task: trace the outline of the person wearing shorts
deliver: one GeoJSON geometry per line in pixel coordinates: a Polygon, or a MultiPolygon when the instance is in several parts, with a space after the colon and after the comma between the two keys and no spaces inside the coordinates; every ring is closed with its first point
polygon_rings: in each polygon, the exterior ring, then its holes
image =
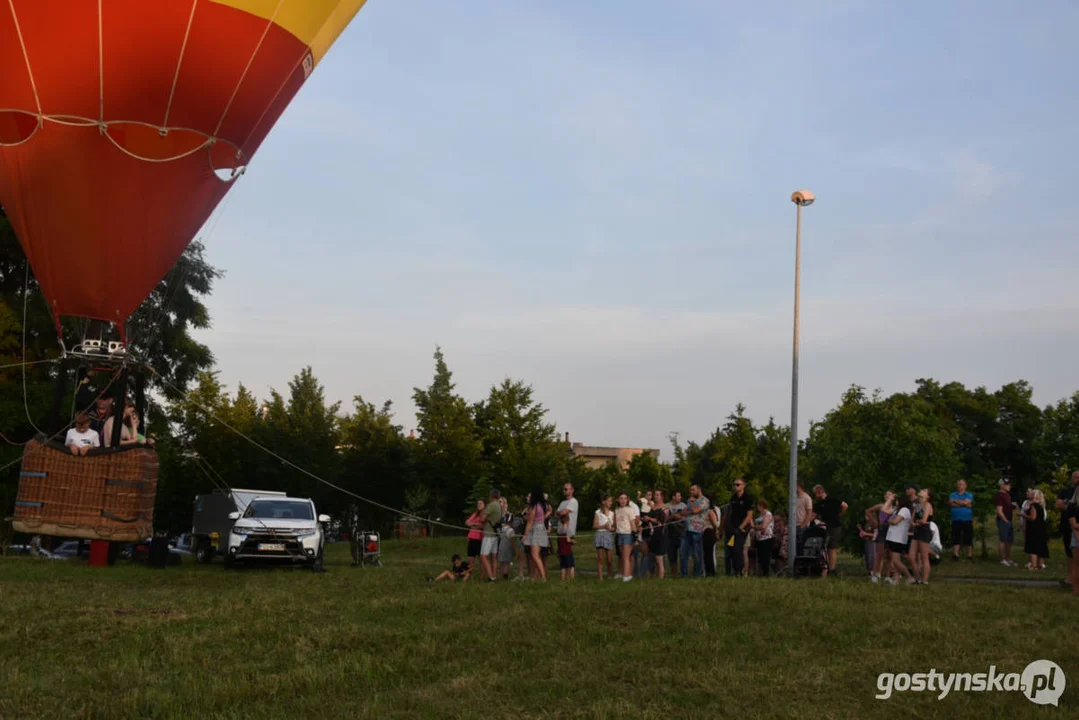
{"type": "Polygon", "coordinates": [[[498,531],[500,527],[503,513],[500,501],[500,491],[492,488],[484,512],[482,530],[483,534],[480,552],[481,567],[484,578],[491,582],[495,581],[498,574],[498,557],[499,541],[498,531]]]}
{"type": "Polygon", "coordinates": [[[618,496],[618,504],[614,512],[615,516],[616,544],[620,561],[620,574],[623,581],[628,582],[633,578],[631,555],[640,525],[639,515],[630,504],[628,493],[622,491],[618,496]]]}
{"type": "Polygon", "coordinates": [[[953,561],[959,561],[962,547],[967,547],[969,561],[973,561],[973,495],[967,491],[967,482],[961,479],[957,483],[957,491],[949,494],[949,503],[951,514],[952,527],[953,561]]]}
{"type": "MultiPolygon", "coordinates": [[[[912,505],[908,497],[904,497],[899,500],[898,509],[889,520],[886,536],[886,547],[889,553],[890,569],[892,573],[905,576],[907,584],[912,584],[917,582],[911,573],[903,563],[902,559],[907,554],[908,540],[912,517],[911,509],[912,505]]],[[[889,574],[883,579],[886,584],[895,584],[895,579],[889,574]]]]}
{"type": "Polygon", "coordinates": [[[827,547],[829,571],[829,576],[835,577],[838,549],[842,539],[842,516],[846,511],[848,507],[847,503],[834,498],[829,498],[822,485],[817,485],[813,488],[816,499],[813,510],[814,515],[823,521],[827,527],[827,547]]]}
{"type": "Polygon", "coordinates": [[[650,512],[646,515],[642,515],[642,522],[647,522],[652,530],[648,538],[649,557],[651,557],[655,574],[660,580],[665,578],[665,562],[668,550],[667,543],[667,521],[668,515],[663,490],[657,489],[651,494],[653,495],[650,512]]]}
{"type": "Polygon", "coordinates": [[[484,515],[486,507],[486,501],[482,499],[478,499],[476,506],[476,510],[466,521],[466,525],[469,529],[467,537],[468,541],[467,546],[467,556],[471,568],[475,568],[476,564],[476,559],[479,557],[482,545],[483,533],[482,528],[484,521],[484,515]]]}
{"type": "Polygon", "coordinates": [[[452,568],[443,572],[435,578],[428,576],[428,582],[445,580],[458,581],[466,581],[470,576],[471,568],[468,562],[463,560],[459,555],[456,554],[451,557],[452,568]]]}
{"type": "Polygon", "coordinates": [[[575,558],[573,552],[574,539],[565,535],[559,535],[557,547],[560,571],[562,581],[575,579],[575,558]]]}
{"type": "Polygon", "coordinates": [[[885,562],[888,551],[887,546],[887,534],[889,527],[889,522],[896,504],[895,494],[886,490],[884,502],[870,507],[866,511],[867,519],[872,513],[876,513],[877,527],[875,541],[875,553],[874,564],[870,573],[870,580],[875,583],[880,581],[882,570],[888,575],[888,569],[885,562]]]}
{"type": "Polygon", "coordinates": [[[596,510],[593,521],[593,530],[595,531],[594,544],[597,554],[597,573],[600,580],[604,579],[604,569],[606,565],[607,577],[614,578],[612,563],[614,552],[614,513],[611,507],[612,501],[610,495],[604,494],[600,500],[600,507],[596,510]]]}
{"type": "Polygon", "coordinates": [[[528,540],[531,563],[530,568],[531,580],[547,581],[546,554],[550,543],[545,521],[551,511],[541,487],[537,486],[530,495],[526,529],[524,535],[528,540]]]}

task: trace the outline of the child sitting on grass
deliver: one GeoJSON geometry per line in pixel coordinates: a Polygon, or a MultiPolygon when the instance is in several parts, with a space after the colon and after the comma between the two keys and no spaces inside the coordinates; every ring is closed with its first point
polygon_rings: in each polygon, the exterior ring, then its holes
{"type": "MultiPolygon", "coordinates": [[[[454,554],[451,559],[453,566],[451,570],[444,571],[433,580],[437,581],[448,580],[454,581],[459,580],[464,581],[470,577],[471,569],[470,565],[467,561],[463,561],[460,555],[454,554]]],[[[429,576],[428,581],[433,581],[429,576]]]]}

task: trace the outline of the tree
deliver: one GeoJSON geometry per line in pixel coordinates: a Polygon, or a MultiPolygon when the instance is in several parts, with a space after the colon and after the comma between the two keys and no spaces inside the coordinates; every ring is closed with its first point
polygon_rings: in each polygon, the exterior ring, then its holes
{"type": "Polygon", "coordinates": [[[134,356],[148,363],[163,379],[150,376],[147,383],[165,393],[169,385],[185,390],[199,372],[211,368],[215,357],[209,347],[195,340],[191,334],[191,330],[202,330],[211,327],[210,314],[203,301],[210,295],[214,281],[222,277],[224,272],[210,265],[204,258],[205,247],[201,241],[195,240],[185,250],[173,267],[127,321],[129,347],[134,356]]]}
{"type": "Polygon", "coordinates": [[[994,464],[1013,479],[1015,490],[1022,491],[1034,484],[1038,475],[1036,445],[1041,432],[1041,411],[1032,401],[1033,389],[1024,379],[1003,386],[994,394],[998,410],[995,435],[992,439],[994,464]]]}
{"type": "MultiPolygon", "coordinates": [[[[402,427],[393,421],[392,403],[388,400],[379,408],[356,395],[353,400],[353,413],[340,421],[340,440],[342,448],[342,471],[339,483],[344,487],[360,495],[393,508],[403,508],[410,512],[426,516],[430,510],[428,490],[416,482],[414,463],[414,442],[402,435],[402,427]]],[[[373,527],[385,527],[395,519],[393,514],[368,503],[359,503],[349,514],[358,521],[373,527]]]]}
{"type": "MultiPolygon", "coordinates": [[[[239,434],[253,438],[261,433],[258,401],[242,384],[238,386],[235,397],[231,397],[219,380],[217,372],[203,371],[195,379],[195,385],[185,398],[179,397],[170,402],[168,409],[169,425],[177,431],[161,439],[156,446],[159,458],[159,478],[154,525],[173,530],[190,526],[193,501],[196,495],[209,492],[216,488],[251,487],[251,477],[263,479],[275,461],[239,434]]],[[[258,489],[276,489],[267,485],[258,489]]]]}
{"type": "Polygon", "coordinates": [[[514,381],[507,378],[500,385],[492,386],[487,399],[475,405],[473,409],[476,426],[482,446],[482,458],[485,468],[479,485],[473,488],[473,500],[492,486],[511,496],[522,496],[538,485],[550,492],[558,481],[565,477],[564,468],[567,452],[564,444],[560,443],[555,426],[546,422],[547,409],[533,400],[533,388],[521,381],[514,381]]]}
{"type": "Polygon", "coordinates": [[[600,498],[605,495],[610,495],[615,503],[620,492],[625,491],[630,492],[627,475],[615,459],[611,459],[604,466],[597,468],[584,468],[584,474],[579,482],[575,482],[576,496],[581,504],[580,517],[586,517],[591,518],[591,513],[599,507],[600,498]]]}
{"type": "Polygon", "coordinates": [[[673,476],[669,465],[661,463],[650,452],[641,452],[634,456],[630,461],[626,470],[626,477],[628,488],[634,494],[657,488],[667,490],[673,483],[673,476]]]}
{"type": "Polygon", "coordinates": [[[679,491],[686,495],[696,473],[696,465],[701,453],[700,448],[695,442],[690,441],[684,449],[680,442],[680,433],[672,432],[668,434],[668,439],[671,444],[674,457],[674,461],[671,465],[672,479],[672,486],[667,491],[673,495],[673,491],[679,491]]]}
{"type": "Polygon", "coordinates": [[[741,477],[746,478],[754,492],[760,492],[754,485],[750,473],[754,465],[757,446],[756,430],[751,421],[745,414],[745,406],[739,403],[723,425],[715,430],[709,439],[698,448],[691,443],[687,448],[685,458],[694,469],[689,482],[699,485],[704,493],[715,498],[726,498],[734,480],[741,477]]]}
{"type": "Polygon", "coordinates": [[[1039,471],[1039,481],[1043,482],[1079,468],[1079,392],[1075,392],[1068,398],[1060,400],[1056,405],[1047,406],[1043,411],[1041,432],[1035,443],[1035,449],[1039,471]]]}
{"type": "Polygon", "coordinates": [[[267,489],[281,489],[297,495],[311,497],[323,513],[340,514],[348,503],[346,496],[321,482],[316,477],[332,481],[340,476],[341,458],[337,450],[340,403],[327,404],[324,388],[314,376],[311,367],[306,367],[289,382],[289,396],[287,401],[275,390],[271,390],[271,398],[265,405],[265,419],[257,425],[255,436],[264,445],[292,463],[273,462],[264,470],[264,476],[273,486],[267,489]],[[308,471],[302,473],[297,467],[308,471]]]}
{"type": "Polygon", "coordinates": [[[790,427],[776,425],[773,418],[769,418],[769,423],[757,429],[755,455],[747,479],[755,496],[767,500],[772,511],[781,512],[787,505],[789,490],[790,456],[790,427]]]}
{"type": "Polygon", "coordinates": [[[433,497],[432,503],[438,512],[452,514],[464,511],[471,490],[482,474],[482,444],[478,435],[471,408],[465,400],[454,392],[455,386],[440,348],[435,348],[435,374],[430,385],[426,389],[414,388],[413,400],[417,410],[419,437],[419,474],[422,483],[430,489],[433,497]]]}
{"type": "MultiPolygon", "coordinates": [[[[846,515],[848,545],[856,548],[854,528],[866,507],[882,500],[885,489],[900,491],[907,482],[932,488],[938,492],[951,487],[960,468],[955,448],[956,436],[953,428],[941,420],[934,407],[922,397],[899,393],[883,399],[878,392],[869,397],[860,386],[852,386],[843,396],[840,405],[825,416],[824,420],[811,426],[807,448],[809,480],[824,486],[829,494],[848,502],[853,510],[846,515]]],[[[938,513],[937,520],[943,535],[947,538],[946,513],[938,513]]]]}

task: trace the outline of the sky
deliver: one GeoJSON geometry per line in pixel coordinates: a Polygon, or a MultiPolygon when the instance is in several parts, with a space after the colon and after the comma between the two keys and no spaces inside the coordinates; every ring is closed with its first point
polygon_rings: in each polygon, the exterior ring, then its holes
{"type": "Polygon", "coordinates": [[[1077,317],[1079,106],[1074,77],[1079,61],[1079,6],[1073,2],[772,2],[553,0],[546,2],[369,0],[302,89],[202,233],[209,261],[227,272],[208,299],[214,327],[197,335],[214,350],[221,379],[234,391],[239,381],[263,398],[310,365],[332,400],[392,401],[405,433],[415,426],[412,388],[430,384],[435,346],[441,346],[460,393],[473,402],[506,377],[527,381],[559,430],[586,444],[661,448],[670,459],[668,434],[703,442],[739,402],[755,422],[789,423],[796,209],[789,195],[803,186],[818,196],[802,221],[800,435],[832,408],[851,383],[886,392],[910,391],[920,376],[994,388],[1021,378],[1033,383],[1036,403],[1046,405],[1079,390],[1077,317]]]}

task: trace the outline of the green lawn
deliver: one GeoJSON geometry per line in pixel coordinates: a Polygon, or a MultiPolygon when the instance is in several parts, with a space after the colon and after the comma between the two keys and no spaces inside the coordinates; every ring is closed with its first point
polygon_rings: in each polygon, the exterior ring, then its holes
{"type": "MultiPolygon", "coordinates": [[[[729,579],[615,582],[583,578],[571,583],[428,584],[461,540],[386,541],[383,569],[349,568],[346,545],[329,546],[327,574],[282,570],[223,571],[221,564],[153,570],[132,564],[97,570],[82,563],[0,558],[0,717],[274,717],[504,717],[659,718],[684,717],[1075,717],[1079,685],[1078,601],[1065,590],[935,582],[929,587],[871,585],[851,570],[840,580],[729,579]],[[1017,693],[953,693],[940,702],[928,693],[895,695],[888,701],[874,700],[879,672],[984,672],[993,664],[1002,672],[1021,672],[1029,661],[1053,659],[1071,678],[1059,708],[1035,706],[1017,693]]],[[[985,561],[973,567],[995,575],[1005,568],[985,561]]],[[[586,550],[578,558],[583,569],[592,567],[586,550]]],[[[1012,569],[1005,575],[1026,578],[1032,573],[1012,569]]]]}

